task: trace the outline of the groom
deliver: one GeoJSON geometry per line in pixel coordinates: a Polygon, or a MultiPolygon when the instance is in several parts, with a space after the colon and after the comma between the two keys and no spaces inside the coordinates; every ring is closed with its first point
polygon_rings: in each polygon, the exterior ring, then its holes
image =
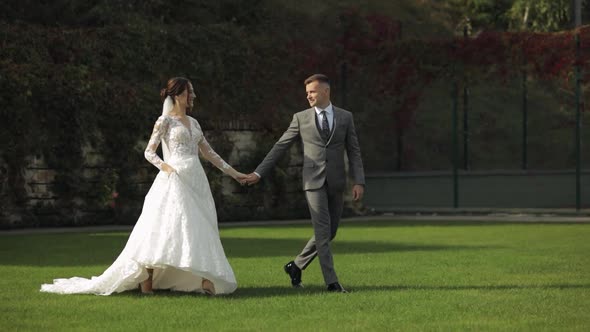
{"type": "Polygon", "coordinates": [[[301,283],[301,273],[317,255],[328,291],[339,292],[346,292],[339,282],[333,264],[333,259],[330,247],[331,240],[335,237],[343,209],[343,195],[346,185],[344,154],[346,150],[349,161],[349,172],[353,180],[352,194],[353,200],[358,201],[363,197],[365,180],[359,145],[351,112],[332,105],[330,99],[330,83],[328,77],[316,73],[305,80],[307,99],[311,107],[294,115],[291,124],[254,172],[249,174],[245,182],[251,185],[256,183],[269,172],[294,142],[301,141],[303,145],[303,185],[311,216],[314,234],[302,251],[295,259],[284,266],[285,272],[290,276],[293,287],[303,287],[301,283]]]}

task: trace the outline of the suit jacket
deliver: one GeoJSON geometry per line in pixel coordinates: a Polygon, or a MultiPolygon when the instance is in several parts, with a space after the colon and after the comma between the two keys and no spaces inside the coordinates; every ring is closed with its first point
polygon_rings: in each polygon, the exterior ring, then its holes
{"type": "Polygon", "coordinates": [[[346,150],[349,161],[349,172],[355,184],[365,185],[364,172],[358,140],[355,129],[352,113],[340,108],[333,106],[334,116],[333,128],[330,137],[327,142],[322,138],[316,122],[316,115],[314,107],[295,114],[289,127],[256,169],[256,173],[263,177],[270,171],[295,141],[301,140],[303,148],[303,162],[302,177],[304,190],[312,190],[321,188],[327,180],[330,190],[344,191],[346,184],[346,180],[344,156],[346,150]]]}

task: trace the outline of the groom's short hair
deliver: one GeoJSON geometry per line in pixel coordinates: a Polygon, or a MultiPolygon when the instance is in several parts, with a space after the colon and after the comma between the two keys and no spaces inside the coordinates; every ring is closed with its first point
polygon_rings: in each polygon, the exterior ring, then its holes
{"type": "Polygon", "coordinates": [[[320,83],[324,83],[328,84],[328,87],[330,85],[330,81],[328,77],[326,75],[320,74],[314,74],[309,77],[304,81],[304,85],[306,85],[315,81],[319,81],[320,83]]]}

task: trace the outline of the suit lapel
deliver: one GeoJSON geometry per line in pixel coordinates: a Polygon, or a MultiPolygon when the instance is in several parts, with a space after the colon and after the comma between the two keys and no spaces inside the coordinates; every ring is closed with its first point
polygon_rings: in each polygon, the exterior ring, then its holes
{"type": "Polygon", "coordinates": [[[329,138],[327,142],[326,141],[326,145],[330,145],[329,144],[334,136],[335,132],[336,132],[337,124],[340,123],[341,119],[341,114],[339,110],[334,106],[332,106],[333,112],[333,121],[331,133],[329,138]]]}

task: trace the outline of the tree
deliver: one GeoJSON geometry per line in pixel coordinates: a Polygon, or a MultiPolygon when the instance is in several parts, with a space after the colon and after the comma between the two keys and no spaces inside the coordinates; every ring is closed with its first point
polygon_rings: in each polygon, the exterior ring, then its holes
{"type": "Polygon", "coordinates": [[[571,17],[571,0],[515,0],[508,13],[510,20],[510,28],[513,30],[527,30],[543,32],[557,31],[569,28],[571,17]]]}
{"type": "Polygon", "coordinates": [[[514,1],[515,0],[449,0],[449,8],[451,12],[460,25],[461,30],[464,23],[469,22],[471,26],[478,30],[487,29],[497,29],[504,30],[508,25],[508,19],[506,14],[510,9],[514,1]]]}
{"type": "MultiPolygon", "coordinates": [[[[476,30],[500,30],[550,32],[562,30],[570,28],[572,15],[573,0],[449,0],[449,8],[459,26],[461,27],[468,22],[476,30]]],[[[590,0],[583,0],[583,7],[584,13],[590,15],[590,0]]]]}

